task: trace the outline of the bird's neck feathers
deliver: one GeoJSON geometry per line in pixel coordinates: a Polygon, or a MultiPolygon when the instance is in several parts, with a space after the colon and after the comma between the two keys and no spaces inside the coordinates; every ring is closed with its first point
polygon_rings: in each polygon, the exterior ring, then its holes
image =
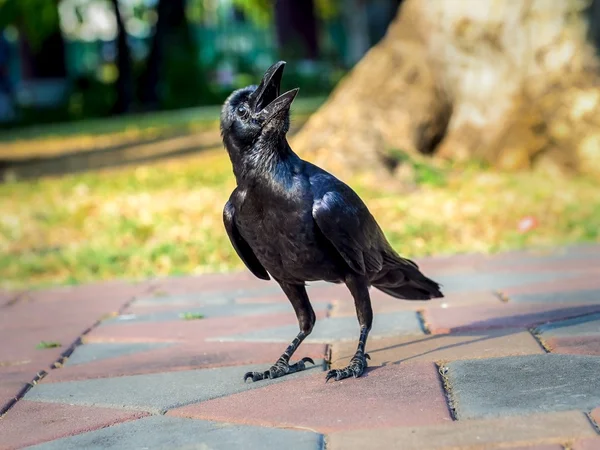
{"type": "Polygon", "coordinates": [[[285,134],[279,135],[261,136],[251,145],[246,148],[238,148],[225,142],[231,160],[235,177],[238,185],[253,184],[265,182],[270,183],[279,179],[285,179],[287,174],[292,172],[295,164],[299,161],[299,157],[292,150],[287,141],[285,134]]]}

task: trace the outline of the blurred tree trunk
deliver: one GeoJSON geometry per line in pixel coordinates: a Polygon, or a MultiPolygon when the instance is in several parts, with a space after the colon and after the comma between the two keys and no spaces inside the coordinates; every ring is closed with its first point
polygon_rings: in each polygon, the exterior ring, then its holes
{"type": "Polygon", "coordinates": [[[116,83],[117,95],[117,100],[114,107],[114,112],[118,114],[125,113],[130,111],[133,98],[133,87],[132,70],[130,52],[127,40],[127,32],[120,12],[118,0],[111,0],[115,13],[117,25],[117,64],[119,75],[116,83]]]}
{"type": "Polygon", "coordinates": [[[157,8],[158,18],[156,25],[151,49],[149,54],[143,79],[142,101],[148,109],[194,106],[208,93],[207,84],[201,72],[198,60],[199,55],[186,16],[186,0],[159,0],[157,8]]]}
{"type": "Polygon", "coordinates": [[[333,92],[325,105],[313,115],[294,141],[296,148],[309,158],[336,170],[354,172],[364,169],[393,171],[400,168],[396,150],[454,160],[479,159],[504,169],[526,169],[538,166],[550,171],[576,171],[600,174],[600,83],[597,54],[590,38],[600,39],[600,0],[565,0],[470,0],[425,2],[421,0],[404,0],[384,39],[367,54],[333,92]]]}
{"type": "Polygon", "coordinates": [[[344,21],[348,34],[347,57],[347,63],[354,65],[360,60],[369,49],[370,45],[368,23],[365,5],[365,0],[347,0],[347,4],[342,10],[344,21]]]}
{"type": "Polygon", "coordinates": [[[275,18],[278,42],[281,54],[283,58],[291,58],[296,59],[300,58],[315,59],[319,56],[318,35],[318,31],[314,5],[314,0],[277,0],[275,6],[275,18]]]}
{"type": "Polygon", "coordinates": [[[1,12],[19,29],[19,51],[22,72],[24,79],[65,78],[67,74],[66,69],[65,44],[60,27],[58,8],[58,0],[41,2],[41,0],[24,4],[17,3],[17,0],[13,0],[2,5],[8,9],[1,12]]]}

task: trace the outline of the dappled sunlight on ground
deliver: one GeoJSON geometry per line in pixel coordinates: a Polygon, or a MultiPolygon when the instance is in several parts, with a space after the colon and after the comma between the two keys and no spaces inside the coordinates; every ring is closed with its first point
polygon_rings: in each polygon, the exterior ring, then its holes
{"type": "MultiPolygon", "coordinates": [[[[4,286],[78,282],[119,277],[135,278],[153,275],[212,272],[242,267],[227,238],[222,223],[222,208],[234,186],[230,163],[223,149],[214,149],[197,156],[157,162],[150,165],[117,169],[25,182],[10,183],[0,186],[0,277],[4,286]]],[[[597,184],[587,179],[550,178],[536,173],[500,174],[478,169],[445,170],[443,183],[425,183],[411,193],[393,194],[358,180],[348,180],[363,198],[397,250],[407,256],[464,252],[490,252],[514,248],[598,239],[600,226],[600,201],[597,184]],[[528,217],[536,219],[528,231],[519,231],[519,221],[528,217]]]]}

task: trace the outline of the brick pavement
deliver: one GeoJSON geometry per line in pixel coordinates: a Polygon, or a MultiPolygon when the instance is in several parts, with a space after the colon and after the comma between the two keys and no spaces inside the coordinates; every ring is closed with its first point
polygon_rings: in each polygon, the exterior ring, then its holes
{"type": "Polygon", "coordinates": [[[23,293],[0,293],[0,441],[0,449],[24,448],[57,449],[215,448],[222,449],[352,449],[357,448],[599,450],[600,442],[600,245],[581,245],[547,252],[519,251],[492,256],[466,255],[424,258],[420,262],[426,273],[442,282],[447,297],[429,302],[402,302],[373,290],[376,318],[367,349],[371,356],[370,366],[362,378],[324,384],[326,368],[345,366],[355,350],[358,328],[351,299],[345,288],[317,282],[308,289],[319,320],[314,332],[297,351],[297,357],[310,356],[318,363],[308,370],[281,379],[245,384],[241,378],[246,371],[269,367],[298,329],[292,309],[276,285],[258,280],[247,273],[168,278],[137,283],[117,282],[23,293]],[[39,349],[41,341],[61,346],[39,349]]]}

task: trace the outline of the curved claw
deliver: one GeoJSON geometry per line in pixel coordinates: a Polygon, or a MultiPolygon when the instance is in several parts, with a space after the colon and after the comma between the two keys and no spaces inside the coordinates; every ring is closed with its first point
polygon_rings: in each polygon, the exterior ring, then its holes
{"type": "Polygon", "coordinates": [[[251,378],[253,382],[259,381],[267,378],[271,378],[268,371],[263,373],[259,372],[247,372],[244,376],[244,382],[247,382],[247,378],[251,378]]]}
{"type": "Polygon", "coordinates": [[[315,364],[312,358],[308,357],[305,357],[300,360],[303,362],[309,362],[313,365],[315,365],[315,364]]]}
{"type": "Polygon", "coordinates": [[[325,382],[327,383],[330,379],[335,377],[337,381],[339,372],[338,370],[332,370],[330,371],[329,371],[326,377],[326,378],[325,382]]]}
{"type": "Polygon", "coordinates": [[[370,360],[371,358],[369,354],[364,354],[364,356],[365,358],[370,360]]]}

